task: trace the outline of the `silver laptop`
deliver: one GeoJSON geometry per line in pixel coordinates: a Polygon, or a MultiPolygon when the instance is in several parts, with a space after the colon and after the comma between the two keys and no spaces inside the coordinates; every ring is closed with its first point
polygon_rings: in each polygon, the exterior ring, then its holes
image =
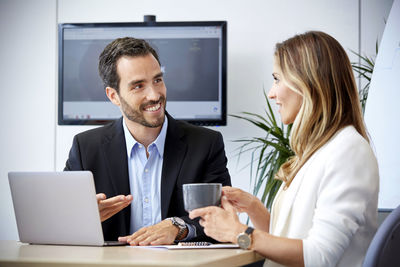
{"type": "Polygon", "coordinates": [[[93,178],[91,171],[71,171],[69,172],[9,172],[8,175],[20,241],[25,243],[40,244],[81,245],[95,246],[114,245],[127,245],[116,241],[106,242],[104,241],[93,178]]]}

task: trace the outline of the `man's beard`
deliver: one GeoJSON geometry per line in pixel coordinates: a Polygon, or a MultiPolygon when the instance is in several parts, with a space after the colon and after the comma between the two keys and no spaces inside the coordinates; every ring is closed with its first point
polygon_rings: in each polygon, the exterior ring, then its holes
{"type": "Polygon", "coordinates": [[[155,128],[162,126],[164,122],[166,101],[164,96],[161,96],[158,101],[150,101],[146,103],[144,103],[139,106],[139,110],[136,110],[126,102],[124,98],[120,95],[119,95],[122,111],[127,118],[128,119],[133,122],[135,122],[142,125],[146,127],[155,128]],[[156,121],[152,122],[147,121],[144,117],[142,111],[145,107],[149,105],[154,105],[158,103],[161,103],[162,107],[160,107],[164,109],[164,114],[158,118],[157,119],[156,121]]]}

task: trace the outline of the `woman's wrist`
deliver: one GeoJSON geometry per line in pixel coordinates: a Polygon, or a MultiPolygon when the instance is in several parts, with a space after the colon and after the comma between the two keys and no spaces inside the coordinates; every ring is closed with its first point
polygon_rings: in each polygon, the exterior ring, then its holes
{"type": "Polygon", "coordinates": [[[251,218],[257,217],[261,214],[265,213],[267,210],[264,205],[259,199],[255,197],[252,202],[250,206],[246,212],[249,216],[251,218]]]}
{"type": "Polygon", "coordinates": [[[248,226],[240,223],[239,222],[237,226],[232,229],[234,229],[232,233],[232,235],[230,239],[231,239],[231,243],[232,243],[236,244],[237,242],[237,236],[241,233],[242,233],[246,230],[248,226]]]}

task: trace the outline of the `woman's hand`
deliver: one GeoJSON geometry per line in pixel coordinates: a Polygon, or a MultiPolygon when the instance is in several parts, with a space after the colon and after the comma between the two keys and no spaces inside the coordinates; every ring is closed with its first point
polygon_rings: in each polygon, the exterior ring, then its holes
{"type": "Polygon", "coordinates": [[[268,232],[269,232],[269,228],[270,214],[267,209],[261,201],[256,197],[251,194],[240,189],[227,186],[224,186],[222,190],[222,194],[227,197],[229,201],[238,212],[245,212],[247,213],[255,228],[268,232]]]}
{"type": "Polygon", "coordinates": [[[206,235],[215,239],[221,242],[229,242],[236,243],[236,238],[238,234],[245,231],[246,225],[241,224],[236,213],[235,209],[229,202],[225,196],[222,196],[221,201],[222,208],[214,206],[211,206],[194,210],[189,213],[189,217],[193,219],[197,217],[201,217],[200,221],[200,225],[204,227],[204,231],[206,235]]]}
{"type": "Polygon", "coordinates": [[[249,213],[252,207],[254,202],[257,202],[257,198],[251,194],[244,191],[240,189],[228,186],[224,186],[222,189],[222,195],[226,196],[227,198],[233,206],[238,212],[244,212],[249,213]]]}

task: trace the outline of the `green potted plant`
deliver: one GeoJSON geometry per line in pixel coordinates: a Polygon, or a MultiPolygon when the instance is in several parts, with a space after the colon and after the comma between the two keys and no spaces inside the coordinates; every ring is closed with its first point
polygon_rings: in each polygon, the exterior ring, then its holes
{"type": "Polygon", "coordinates": [[[270,209],[273,200],[280,186],[282,181],[273,179],[280,166],[290,157],[295,154],[290,147],[289,142],[289,137],[292,124],[285,127],[282,123],[278,124],[265,91],[264,89],[264,95],[267,105],[267,109],[265,109],[265,117],[254,113],[244,112],[240,115],[229,115],[249,122],[265,131],[265,136],[259,137],[244,138],[235,141],[243,143],[239,149],[239,158],[242,153],[251,152],[250,173],[250,185],[254,195],[259,195],[261,189],[262,193],[261,201],[270,209]],[[253,176],[253,169],[256,170],[253,176]]]}
{"type": "Polygon", "coordinates": [[[373,56],[368,57],[367,55],[362,55],[352,50],[350,51],[354,54],[359,58],[359,62],[352,62],[351,64],[353,69],[361,78],[366,80],[366,82],[363,88],[359,89],[359,96],[363,114],[364,114],[366,103],[368,96],[369,88],[375,63],[375,59],[377,54],[378,54],[378,40],[376,40],[375,51],[375,55],[373,56]]]}

